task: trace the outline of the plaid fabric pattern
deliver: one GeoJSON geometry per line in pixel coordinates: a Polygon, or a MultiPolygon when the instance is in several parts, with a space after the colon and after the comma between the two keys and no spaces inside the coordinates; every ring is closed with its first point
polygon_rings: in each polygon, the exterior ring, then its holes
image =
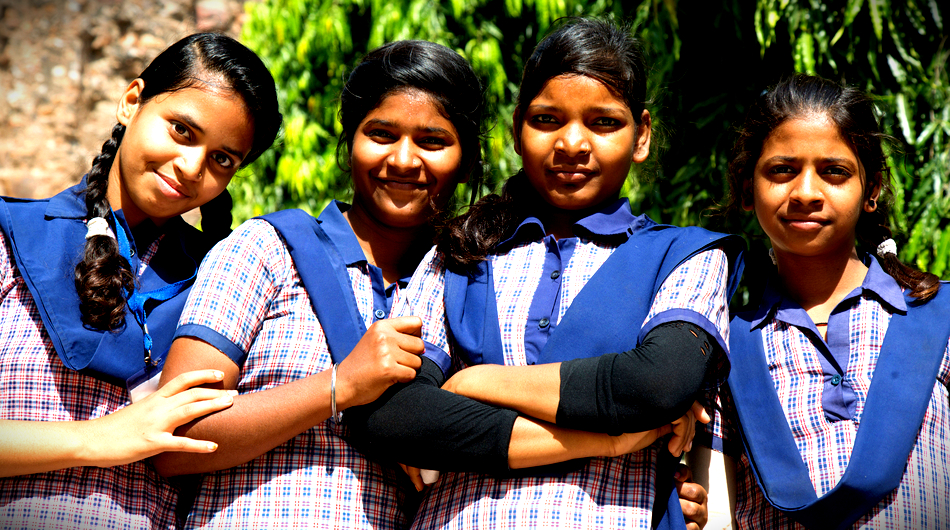
{"type": "MultiPolygon", "coordinates": [[[[612,459],[593,459],[579,471],[553,477],[496,478],[476,473],[445,473],[424,499],[412,528],[650,528],[654,495],[655,459],[663,444],[659,443],[638,453],[612,459]]],[[[506,364],[525,365],[524,339],[528,310],[539,283],[546,252],[546,244],[540,239],[516,245],[504,255],[491,256],[497,304],[506,364]]],[[[672,308],[688,308],[702,313],[727,337],[728,318],[725,292],[727,260],[723,251],[715,249],[697,255],[684,263],[668,278],[653,303],[649,317],[672,308]],[[713,301],[695,307],[696,300],[713,301]]],[[[398,310],[403,314],[416,314],[423,319],[423,339],[449,352],[450,340],[446,334],[443,298],[444,267],[440,256],[433,249],[423,261],[406,290],[407,305],[398,310]]],[[[559,322],[581,289],[617,247],[579,237],[569,262],[563,266],[561,300],[557,316],[559,322]]],[[[453,363],[459,368],[460,361],[453,357],[453,363]]]]}
{"type": "MultiPolygon", "coordinates": [[[[0,529],[168,529],[175,528],[176,490],[145,461],[109,468],[79,467],[44,473],[0,479],[0,529]]],[[[128,393],[124,389],[78,373],[65,367],[56,353],[45,329],[34,301],[13,260],[9,241],[0,233],[0,367],[0,419],[11,420],[56,421],[88,420],[101,417],[128,405],[128,393]]],[[[141,260],[146,265],[157,249],[160,240],[155,240],[141,260]]]]}
{"type": "MultiPolygon", "coordinates": [[[[816,492],[820,495],[832,490],[846,470],[874,371],[891,316],[886,306],[871,296],[861,295],[849,311],[850,354],[846,377],[852,382],[857,400],[857,412],[853,420],[830,422],[826,420],[822,405],[823,374],[812,339],[799,328],[774,319],[768,320],[763,330],[763,339],[768,362],[777,393],[816,492]]],[[[910,455],[904,477],[899,487],[854,524],[854,528],[929,529],[950,529],[950,400],[947,395],[950,382],[950,345],[948,345],[916,443],[910,455]]],[[[743,455],[738,464],[736,517],[740,528],[785,529],[804,528],[769,505],[757,485],[747,458],[743,455]]],[[[716,421],[726,442],[738,440],[732,402],[724,395],[725,414],[716,421]]]]}
{"type": "MultiPolygon", "coordinates": [[[[397,485],[397,472],[369,461],[342,440],[339,426],[327,420],[247,464],[206,475],[187,523],[187,528],[329,528],[402,528],[408,523],[400,505],[405,495],[397,485]]],[[[238,387],[240,393],[257,392],[331,368],[332,364],[324,334],[284,242],[268,222],[251,219],[214,248],[202,264],[179,325],[196,324],[214,331],[246,354],[238,387]]],[[[372,323],[373,295],[371,282],[365,264],[347,267],[357,302],[367,326],[372,323]]]]}

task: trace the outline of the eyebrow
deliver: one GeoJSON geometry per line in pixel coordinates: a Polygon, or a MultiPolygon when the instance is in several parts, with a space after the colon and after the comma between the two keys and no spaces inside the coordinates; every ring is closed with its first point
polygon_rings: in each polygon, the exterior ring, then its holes
{"type": "MultiPolygon", "coordinates": [[[[204,129],[189,115],[179,112],[173,112],[173,118],[184,123],[196,131],[200,134],[205,134],[204,129]]],[[[232,155],[237,158],[239,162],[243,161],[246,155],[238,150],[228,146],[222,146],[222,150],[232,155]]]]}
{"type": "MultiPolygon", "coordinates": [[[[820,162],[825,164],[832,163],[847,165],[854,165],[854,160],[852,159],[841,157],[825,157],[819,159],[820,162]]],[[[801,160],[802,157],[787,156],[781,155],[777,155],[768,158],[763,161],[768,162],[795,162],[801,160]]]]}
{"type": "MultiPolygon", "coordinates": [[[[602,106],[598,107],[592,107],[584,110],[585,112],[589,112],[605,114],[624,114],[624,109],[619,107],[607,107],[602,106]]],[[[553,105],[537,104],[532,104],[527,108],[535,112],[542,111],[561,111],[559,107],[553,105]]]]}
{"type": "MultiPolygon", "coordinates": [[[[364,127],[369,126],[379,126],[393,128],[399,127],[398,126],[397,122],[389,120],[377,119],[371,119],[364,123],[364,127]]],[[[424,132],[426,133],[441,134],[448,136],[453,136],[450,130],[440,127],[421,127],[414,130],[424,132]]]]}

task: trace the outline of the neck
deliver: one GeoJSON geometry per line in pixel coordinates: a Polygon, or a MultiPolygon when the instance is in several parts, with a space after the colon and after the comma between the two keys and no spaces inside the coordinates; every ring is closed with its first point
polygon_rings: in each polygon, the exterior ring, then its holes
{"type": "Polygon", "coordinates": [[[575,236],[573,229],[575,223],[582,219],[599,211],[606,205],[617,199],[615,197],[609,200],[592,207],[578,210],[568,210],[551,206],[545,203],[537,215],[542,220],[547,235],[552,235],[557,239],[573,237],[575,236]]]}
{"type": "Polygon", "coordinates": [[[867,273],[868,269],[858,257],[853,245],[847,253],[827,256],[799,256],[775,250],[778,261],[778,272],[783,289],[805,309],[815,322],[827,322],[829,315],[836,305],[847,295],[862,284],[867,273]]]}
{"type": "Polygon", "coordinates": [[[366,211],[354,204],[344,215],[355,235],[369,263],[381,269],[386,283],[390,284],[411,273],[418,261],[413,259],[418,253],[428,251],[430,241],[424,237],[429,231],[428,225],[404,228],[383,225],[366,211]]]}

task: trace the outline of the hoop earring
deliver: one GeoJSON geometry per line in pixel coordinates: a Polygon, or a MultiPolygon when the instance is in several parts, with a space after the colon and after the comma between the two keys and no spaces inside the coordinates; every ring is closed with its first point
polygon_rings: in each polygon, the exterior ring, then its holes
{"type": "Polygon", "coordinates": [[[869,198],[868,201],[869,206],[872,208],[876,208],[876,200],[873,198],[869,198]]]}

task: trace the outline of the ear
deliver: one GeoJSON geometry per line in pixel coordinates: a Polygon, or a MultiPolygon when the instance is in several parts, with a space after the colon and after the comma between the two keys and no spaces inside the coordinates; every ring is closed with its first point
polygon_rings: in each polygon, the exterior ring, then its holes
{"type": "Polygon", "coordinates": [[[744,179],[742,182],[742,187],[740,200],[741,202],[741,207],[746,211],[754,211],[754,198],[752,184],[752,179],[744,179]]]}
{"type": "Polygon", "coordinates": [[[120,98],[117,110],[117,119],[120,124],[128,126],[140,106],[141,100],[141,94],[144,89],[144,82],[140,77],[131,82],[120,98]]]}
{"type": "Polygon", "coordinates": [[[641,114],[641,122],[636,128],[635,148],[632,158],[632,163],[641,163],[645,161],[649,155],[652,132],[652,119],[648,110],[644,109],[641,114]]]}
{"type": "Polygon", "coordinates": [[[521,118],[520,113],[518,109],[513,112],[512,121],[512,133],[514,141],[514,149],[517,155],[521,156],[522,152],[521,145],[521,118]]]}
{"type": "Polygon", "coordinates": [[[869,213],[873,212],[877,209],[879,196],[881,191],[882,174],[880,173],[875,174],[873,184],[870,189],[867,198],[864,203],[863,207],[864,211],[869,213]],[[874,200],[874,205],[870,204],[872,199],[874,200]]]}

